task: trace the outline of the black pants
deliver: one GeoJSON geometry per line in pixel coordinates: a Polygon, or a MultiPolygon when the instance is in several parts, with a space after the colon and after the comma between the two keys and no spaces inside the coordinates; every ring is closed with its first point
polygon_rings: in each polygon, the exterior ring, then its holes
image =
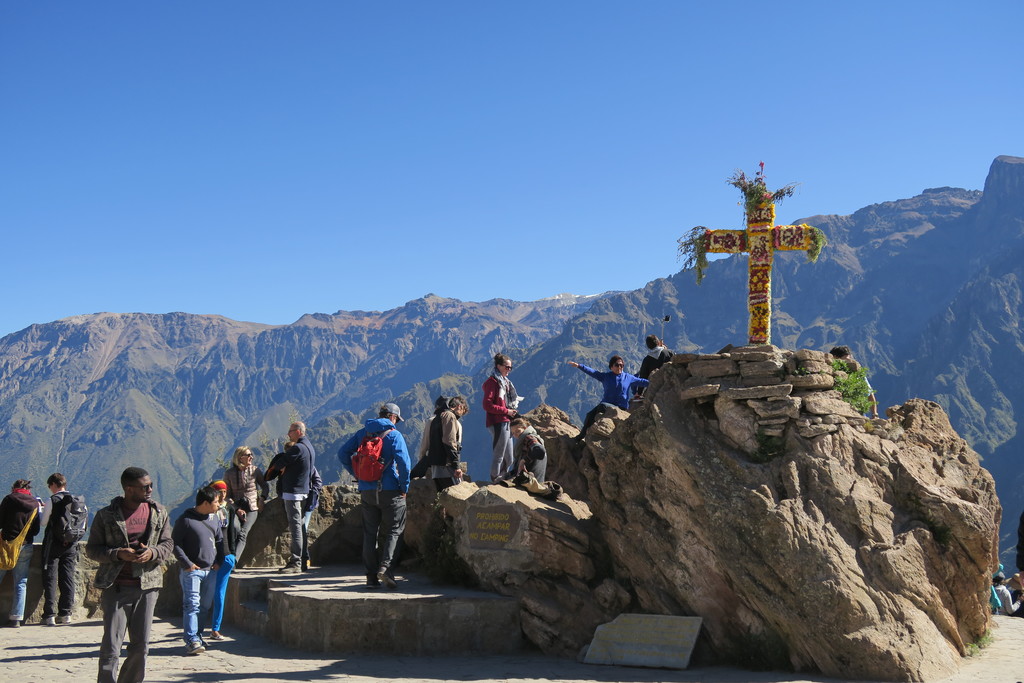
{"type": "Polygon", "coordinates": [[[584,424],[577,438],[582,440],[590,426],[594,423],[599,415],[603,415],[607,409],[605,408],[616,407],[611,404],[602,402],[589,411],[585,417],[584,424]]]}
{"type": "Polygon", "coordinates": [[[75,602],[75,577],[78,558],[78,543],[74,543],[70,547],[63,549],[59,547],[51,549],[47,556],[43,565],[44,606],[43,617],[71,616],[75,602]],[[59,603],[57,598],[59,586],[59,603]]]}

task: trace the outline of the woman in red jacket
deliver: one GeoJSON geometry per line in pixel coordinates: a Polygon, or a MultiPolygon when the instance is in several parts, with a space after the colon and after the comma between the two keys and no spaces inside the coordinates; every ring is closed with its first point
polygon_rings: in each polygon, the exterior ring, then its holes
{"type": "Polygon", "coordinates": [[[492,482],[498,482],[513,466],[513,442],[509,429],[509,422],[519,415],[516,409],[520,401],[514,386],[507,377],[513,366],[510,358],[504,354],[499,353],[494,356],[494,369],[491,375],[483,384],[483,398],[482,402],[486,420],[485,424],[491,432],[493,453],[490,474],[492,482]]]}

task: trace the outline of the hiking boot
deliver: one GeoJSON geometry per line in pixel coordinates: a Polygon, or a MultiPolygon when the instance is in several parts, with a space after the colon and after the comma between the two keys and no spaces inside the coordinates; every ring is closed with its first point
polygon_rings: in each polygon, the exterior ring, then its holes
{"type": "Polygon", "coordinates": [[[185,655],[196,655],[205,652],[205,648],[201,641],[195,640],[187,645],[185,655]]]}
{"type": "Polygon", "coordinates": [[[62,615],[57,617],[56,624],[70,624],[72,620],[70,615],[62,615]]]}
{"type": "Polygon", "coordinates": [[[385,567],[381,567],[378,571],[376,577],[378,581],[390,590],[393,590],[397,588],[397,584],[389,568],[385,567]]]}
{"type": "Polygon", "coordinates": [[[301,568],[298,562],[288,562],[285,566],[279,569],[279,573],[301,573],[301,568]]]}
{"type": "Polygon", "coordinates": [[[47,626],[55,626],[56,624],[55,618],[53,616],[43,617],[41,624],[47,626]]]}
{"type": "Polygon", "coordinates": [[[381,587],[381,583],[377,576],[369,572],[366,576],[366,583],[365,587],[368,589],[378,589],[381,587]]]}

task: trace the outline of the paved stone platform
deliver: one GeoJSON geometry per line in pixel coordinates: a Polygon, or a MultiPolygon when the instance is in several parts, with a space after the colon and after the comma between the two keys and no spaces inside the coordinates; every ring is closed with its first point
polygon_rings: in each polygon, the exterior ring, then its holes
{"type": "Polygon", "coordinates": [[[520,610],[518,600],[491,593],[435,584],[419,575],[397,573],[398,586],[396,590],[365,588],[365,576],[358,567],[325,567],[307,573],[282,575],[273,570],[248,569],[237,572],[229,585],[225,620],[238,628],[293,648],[322,652],[370,654],[425,655],[457,654],[468,651],[480,654],[509,654],[522,651],[524,644],[519,618],[520,610]]]}
{"type": "MultiPolygon", "coordinates": [[[[532,654],[479,656],[469,650],[459,656],[430,657],[374,656],[338,656],[290,650],[258,636],[225,628],[229,640],[211,643],[211,650],[198,656],[184,656],[179,621],[158,620],[154,623],[147,683],[266,683],[270,681],[341,681],[352,683],[391,681],[398,683],[441,683],[478,680],[482,683],[614,683],[835,683],[834,679],[779,672],[753,672],[724,667],[702,667],[683,671],[597,666],[532,654]]],[[[0,628],[0,664],[7,680],[27,683],[78,682],[95,680],[102,625],[97,619],[52,628],[33,624],[17,629],[0,628]]],[[[994,642],[979,655],[965,660],[959,675],[938,683],[1013,683],[1022,680],[1021,652],[1024,645],[1024,618],[995,617],[994,642]]]]}

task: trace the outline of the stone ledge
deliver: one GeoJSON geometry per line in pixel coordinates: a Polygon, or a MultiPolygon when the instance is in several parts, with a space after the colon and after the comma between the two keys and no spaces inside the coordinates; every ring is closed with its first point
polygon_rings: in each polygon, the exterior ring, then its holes
{"type": "Polygon", "coordinates": [[[790,384],[780,384],[780,385],[725,389],[720,392],[720,396],[727,399],[734,400],[755,399],[787,396],[792,392],[793,386],[790,384]]]}
{"type": "Polygon", "coordinates": [[[486,592],[447,586],[438,586],[419,576],[399,574],[399,588],[393,591],[385,589],[367,590],[360,567],[329,567],[298,575],[283,576],[272,570],[258,573],[254,570],[232,577],[226,602],[226,620],[242,630],[269,638],[287,647],[320,652],[404,655],[463,655],[467,652],[486,654],[512,654],[521,651],[524,643],[520,621],[520,605],[517,599],[486,592]]]}

